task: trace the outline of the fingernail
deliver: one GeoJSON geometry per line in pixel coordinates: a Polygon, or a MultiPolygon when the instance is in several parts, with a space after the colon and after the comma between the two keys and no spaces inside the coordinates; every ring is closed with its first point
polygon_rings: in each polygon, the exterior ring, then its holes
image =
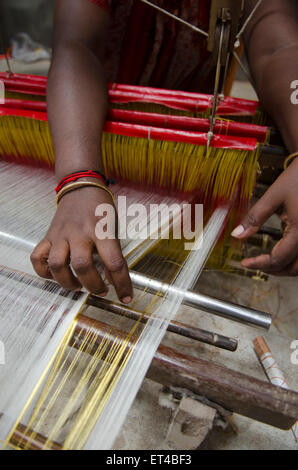
{"type": "Polygon", "coordinates": [[[234,229],[231,234],[231,236],[236,238],[240,236],[244,231],[245,230],[243,226],[244,225],[240,225],[234,229]]]}
{"type": "Polygon", "coordinates": [[[122,298],[122,302],[126,304],[130,303],[132,300],[133,299],[129,296],[122,298]]]}
{"type": "Polygon", "coordinates": [[[105,297],[108,293],[108,291],[103,291],[105,292],[97,293],[93,292],[93,295],[100,297],[105,297]]]}
{"type": "Polygon", "coordinates": [[[248,268],[252,266],[254,264],[252,260],[246,259],[244,260],[242,260],[241,264],[244,268],[248,268]]]}

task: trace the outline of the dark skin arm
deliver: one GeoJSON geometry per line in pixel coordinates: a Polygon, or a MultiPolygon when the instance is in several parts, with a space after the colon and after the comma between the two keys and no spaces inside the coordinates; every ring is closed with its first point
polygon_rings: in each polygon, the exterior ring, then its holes
{"type": "MultiPolygon", "coordinates": [[[[83,170],[102,170],[101,159],[100,137],[106,116],[108,99],[107,90],[102,64],[109,22],[109,14],[86,0],[56,0],[55,7],[53,58],[48,82],[47,99],[49,122],[54,145],[57,182],[72,172],[83,170]]],[[[100,204],[113,204],[111,197],[103,190],[92,187],[83,187],[67,194],[62,198],[48,232],[32,254],[31,259],[36,272],[43,278],[52,278],[66,289],[76,289],[83,286],[93,293],[104,296],[107,292],[107,287],[95,267],[92,254],[97,251],[104,263],[106,276],[115,286],[119,299],[127,304],[133,296],[132,287],[126,263],[123,257],[118,240],[98,240],[95,235],[95,227],[98,220],[95,216],[95,209],[100,204]],[[75,272],[75,276],[70,269],[70,262],[75,272]]]]}
{"type": "MultiPolygon", "coordinates": [[[[56,0],[54,55],[49,81],[48,96],[49,117],[56,155],[56,171],[58,181],[69,172],[84,169],[100,169],[100,136],[106,112],[107,98],[105,83],[101,62],[103,55],[109,15],[85,0],[56,0]]],[[[95,207],[102,202],[111,202],[110,197],[98,189],[84,188],[70,193],[63,197],[48,233],[33,253],[32,260],[37,273],[43,277],[53,278],[63,286],[71,289],[84,285],[88,290],[100,294],[105,293],[106,289],[92,262],[92,251],[97,250],[103,259],[107,276],[114,284],[120,299],[127,300],[132,296],[132,289],[127,270],[118,242],[114,240],[98,241],[94,235],[96,220],[94,216],[95,207]],[[77,276],[73,276],[69,268],[70,260],[77,276]]],[[[296,58],[297,30],[297,6],[295,0],[265,0],[247,29],[245,40],[251,69],[261,101],[280,129],[290,152],[298,150],[298,139],[295,130],[297,120],[297,107],[290,103],[290,84],[298,75],[296,58]]],[[[288,223],[284,238],[275,248],[270,256],[264,255],[255,259],[242,261],[245,266],[273,273],[298,274],[298,197],[297,193],[298,175],[298,160],[296,160],[251,210],[242,223],[244,231],[237,238],[245,238],[255,233],[271,214],[278,210],[283,210],[283,218],[288,223]]],[[[256,0],[246,0],[247,15],[256,0]]]]}
{"type": "MultiPolygon", "coordinates": [[[[298,151],[298,105],[291,103],[291,83],[298,78],[298,5],[296,0],[264,0],[248,27],[245,34],[245,44],[251,71],[261,103],[272,117],[280,131],[290,154],[298,151]]],[[[286,275],[298,275],[298,158],[296,158],[255,205],[251,209],[233,235],[240,239],[245,239],[257,232],[270,216],[275,213],[279,213],[286,226],[283,238],[274,248],[271,254],[243,260],[243,267],[260,270],[271,274],[286,275]]],[[[256,1],[248,0],[246,4],[246,15],[250,12],[256,1]]]]}

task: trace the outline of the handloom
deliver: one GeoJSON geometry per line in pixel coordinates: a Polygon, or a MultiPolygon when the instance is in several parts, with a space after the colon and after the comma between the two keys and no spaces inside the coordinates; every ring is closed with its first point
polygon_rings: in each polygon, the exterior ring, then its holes
{"type": "MultiPolygon", "coordinates": [[[[102,155],[106,173],[118,183],[112,187],[116,198],[125,194],[131,203],[174,205],[179,213],[185,203],[204,203],[204,244],[201,231],[194,235],[192,252],[184,249],[184,240],[174,240],[175,212],[170,223],[163,223],[163,212],[159,237],[152,237],[150,221],[159,217],[158,211],[142,221],[141,228],[146,236],[139,240],[127,238],[121,241],[136,291],[135,299],[129,307],[82,292],[69,293],[54,283],[36,278],[28,259],[31,251],[45,233],[55,209],[52,194],[54,157],[44,102],[46,78],[8,75],[2,77],[6,86],[6,102],[0,109],[0,170],[1,199],[0,256],[1,338],[5,346],[5,364],[0,369],[0,438],[4,449],[108,449],[112,447],[145,375],[167,386],[180,387],[235,412],[283,429],[289,429],[297,419],[298,394],[269,384],[205,360],[190,357],[160,344],[166,330],[233,352],[237,347],[237,340],[177,322],[173,319],[183,303],[245,324],[269,329],[272,318],[268,314],[208,297],[191,291],[208,259],[212,266],[224,268],[234,251],[229,234],[246,210],[255,185],[261,153],[275,153],[273,130],[256,124],[264,123],[264,116],[257,103],[229,98],[218,99],[218,82],[213,96],[110,84],[109,91],[111,106],[102,139],[102,155]],[[125,317],[133,321],[123,329],[104,323],[104,311],[125,317]],[[97,319],[88,317],[88,305],[99,307],[97,319]],[[170,240],[163,239],[163,231],[170,231],[170,240]]],[[[220,39],[218,57],[224,42],[220,39]]],[[[234,18],[229,26],[235,30],[234,18]]],[[[223,7],[224,1],[215,2],[223,7]]],[[[221,25],[220,38],[224,29],[221,25]]]]}
{"type": "MultiPolygon", "coordinates": [[[[248,324],[269,328],[271,321],[268,314],[218,301],[189,291],[215,242],[220,238],[216,258],[223,258],[223,231],[227,215],[240,208],[245,209],[253,189],[259,151],[257,139],[252,137],[218,136],[212,143],[208,155],[204,156],[207,135],[202,132],[182,131],[107,120],[103,140],[103,156],[107,172],[120,183],[113,187],[114,195],[125,194],[132,201],[181,205],[187,201],[203,201],[209,209],[205,215],[207,245],[205,254],[200,251],[188,253],[182,250],[180,240],[142,241],[141,246],[136,246],[136,240],[124,240],[123,249],[131,269],[132,280],[140,292],[130,308],[86,294],[69,294],[52,282],[39,280],[34,276],[28,262],[29,253],[45,232],[54,210],[51,188],[55,183],[50,169],[39,169],[38,165],[53,167],[54,159],[45,112],[2,106],[1,111],[1,157],[12,162],[1,163],[1,249],[2,317],[11,346],[7,346],[7,358],[11,355],[9,371],[2,377],[9,386],[2,387],[0,430],[4,448],[108,448],[113,444],[118,427],[114,425],[116,420],[120,426],[151,361],[146,347],[155,351],[166,329],[232,351],[238,346],[235,340],[174,322],[175,311],[184,303],[248,324]],[[79,312],[85,302],[106,311],[115,312],[135,320],[131,330],[125,333],[79,312]],[[47,424],[58,403],[65,401],[66,389],[69,397],[63,408],[63,412],[53,428],[47,430],[47,424]],[[148,340],[155,338],[156,333],[156,346],[148,347],[148,340]],[[123,416],[110,405],[118,402],[123,416]],[[138,372],[138,383],[131,369],[138,372]],[[71,428],[66,428],[71,415],[71,428]],[[123,395],[126,406],[118,398],[123,395]],[[228,179],[224,174],[235,175],[228,179]]],[[[159,349],[148,374],[165,384],[185,387],[196,393],[201,393],[230,409],[283,428],[291,426],[298,398],[294,392],[280,390],[225,368],[189,358],[167,349],[159,349]],[[202,374],[207,365],[211,375],[195,386],[184,378],[185,363],[191,368],[191,374],[202,374]],[[236,391],[233,385],[225,392],[218,393],[223,375],[243,389],[243,399],[235,400],[236,391]],[[258,390],[266,390],[267,400],[260,399],[258,390]],[[171,363],[166,375],[158,372],[171,363]],[[215,377],[219,388],[214,386],[215,377]]],[[[2,327],[2,337],[6,345],[5,331],[2,327]]]]}

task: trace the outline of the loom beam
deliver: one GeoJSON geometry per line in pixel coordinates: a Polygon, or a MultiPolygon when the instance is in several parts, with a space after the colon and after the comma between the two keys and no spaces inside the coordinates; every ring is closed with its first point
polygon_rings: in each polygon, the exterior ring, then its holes
{"type": "MultiPolygon", "coordinates": [[[[165,386],[184,388],[198,395],[206,397],[211,401],[231,411],[258,421],[283,429],[287,430],[296,422],[298,405],[298,393],[281,388],[209,361],[186,355],[160,344],[146,377],[165,386]]],[[[80,314],[70,345],[75,348],[80,348],[82,344],[83,333],[91,330],[96,333],[97,339],[94,348],[94,353],[103,338],[113,343],[115,338],[123,342],[126,337],[126,333],[113,327],[80,314]]],[[[10,441],[11,445],[32,450],[42,450],[46,446],[53,450],[62,450],[63,448],[60,444],[47,441],[46,437],[34,432],[33,438],[23,425],[19,424],[10,441]]],[[[132,338],[126,349],[126,353],[136,339],[132,338]]],[[[111,346],[108,346],[105,355],[107,355],[111,346]]]]}
{"type": "MultiPolygon", "coordinates": [[[[167,329],[169,331],[185,337],[227,350],[234,351],[237,349],[238,344],[237,340],[218,334],[175,321],[171,321],[167,329]]],[[[121,315],[127,318],[145,323],[149,320],[150,316],[131,308],[112,302],[108,300],[93,296],[91,296],[88,301],[88,305],[105,310],[118,315],[121,315]]]]}
{"type": "MultiPolygon", "coordinates": [[[[202,395],[214,402],[233,412],[282,429],[288,429],[296,422],[298,406],[298,393],[275,386],[271,384],[212,362],[183,354],[166,346],[160,345],[148,371],[147,377],[166,386],[171,386],[184,388],[198,395],[202,395]]],[[[103,338],[114,341],[115,337],[119,340],[123,340],[127,337],[126,333],[111,326],[84,316],[80,315],[71,343],[72,347],[79,348],[82,344],[83,333],[91,330],[97,334],[97,340],[93,350],[95,351],[103,338]]],[[[127,347],[127,351],[136,339],[135,337],[127,347]]]]}

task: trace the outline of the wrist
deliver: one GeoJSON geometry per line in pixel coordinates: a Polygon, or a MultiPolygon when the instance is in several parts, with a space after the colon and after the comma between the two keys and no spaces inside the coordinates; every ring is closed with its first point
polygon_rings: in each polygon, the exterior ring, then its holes
{"type": "Polygon", "coordinates": [[[65,152],[64,154],[61,154],[61,150],[55,152],[55,172],[58,182],[65,177],[70,174],[78,172],[87,170],[103,172],[103,167],[101,159],[101,154],[100,150],[93,149],[92,151],[87,151],[83,154],[75,150],[65,152]]]}
{"type": "Polygon", "coordinates": [[[87,163],[84,167],[84,163],[79,165],[72,165],[71,167],[57,168],[57,165],[55,171],[56,179],[58,183],[63,179],[69,175],[75,173],[83,171],[86,171],[86,168],[91,171],[98,172],[103,172],[103,169],[101,164],[95,165],[89,165],[89,167],[87,163]]]}
{"type": "Polygon", "coordinates": [[[94,179],[90,181],[78,181],[72,182],[67,184],[57,192],[56,201],[57,207],[61,199],[65,196],[70,193],[75,192],[84,188],[90,190],[90,189],[94,190],[95,189],[101,193],[104,193],[106,198],[108,196],[114,203],[114,197],[112,192],[105,184],[98,181],[94,181],[94,179]]]}
{"type": "Polygon", "coordinates": [[[102,183],[106,186],[109,186],[110,182],[103,173],[102,173],[98,171],[87,170],[83,170],[81,171],[69,174],[60,180],[55,190],[57,194],[62,190],[64,189],[66,185],[77,182],[80,180],[84,180],[85,178],[85,182],[86,182],[94,180],[102,183]]]}

